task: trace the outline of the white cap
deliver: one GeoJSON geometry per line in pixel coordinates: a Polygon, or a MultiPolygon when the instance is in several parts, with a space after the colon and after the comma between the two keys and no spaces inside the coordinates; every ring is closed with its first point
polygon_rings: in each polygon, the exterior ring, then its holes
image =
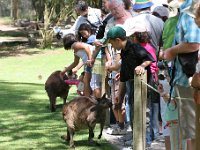
{"type": "Polygon", "coordinates": [[[135,33],[136,32],[146,32],[147,30],[147,29],[144,22],[142,21],[136,20],[138,21],[134,22],[130,25],[128,26],[130,27],[126,28],[126,35],[127,37],[135,33]]]}

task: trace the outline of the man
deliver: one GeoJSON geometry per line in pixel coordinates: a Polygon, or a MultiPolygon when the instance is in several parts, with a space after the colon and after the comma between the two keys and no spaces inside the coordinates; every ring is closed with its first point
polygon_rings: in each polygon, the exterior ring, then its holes
{"type": "MultiPolygon", "coordinates": [[[[94,61],[96,55],[99,51],[101,46],[104,46],[102,45],[106,44],[107,33],[110,28],[116,25],[123,25],[124,23],[127,19],[132,17],[131,13],[125,9],[124,5],[124,1],[122,0],[109,0],[109,4],[108,6],[111,13],[113,17],[110,19],[108,21],[105,29],[104,36],[102,39],[96,41],[95,44],[96,48],[96,52],[94,54],[94,61]]],[[[117,130],[114,129],[109,130],[109,133],[112,134],[113,132],[116,133],[115,131],[117,131],[117,134],[126,133],[123,131],[127,130],[124,128],[124,119],[123,110],[119,109],[115,110],[114,110],[118,116],[116,120],[118,121],[117,130]]],[[[111,64],[111,62],[108,62],[107,65],[111,64]]],[[[111,51],[111,50],[112,49],[108,50],[111,51]]]]}
{"type": "Polygon", "coordinates": [[[157,16],[157,17],[162,19],[164,23],[168,18],[169,16],[169,11],[166,7],[162,6],[158,6],[156,7],[155,7],[152,13],[152,15],[157,16]]]}
{"type": "Polygon", "coordinates": [[[79,16],[78,17],[73,25],[70,29],[65,30],[61,30],[59,34],[61,34],[63,38],[64,36],[65,35],[70,33],[75,34],[76,34],[80,25],[83,23],[87,23],[91,25],[94,28],[98,28],[98,27],[101,23],[102,19],[101,18],[101,10],[99,9],[89,7],[86,1],[82,0],[79,0],[77,4],[75,6],[75,10],[79,16]]]}
{"type": "Polygon", "coordinates": [[[162,32],[164,24],[164,23],[160,18],[156,17],[155,16],[151,14],[150,9],[153,4],[151,1],[152,0],[136,0],[134,5],[132,6],[133,10],[139,13],[137,16],[132,19],[132,21],[130,20],[130,24],[132,22],[132,25],[134,22],[134,20],[143,20],[146,24],[147,31],[150,33],[151,37],[151,42],[152,46],[156,49],[156,52],[158,52],[160,44],[162,32]]]}
{"type": "Polygon", "coordinates": [[[173,69],[174,75],[170,78],[172,78],[172,81],[171,81],[173,89],[172,93],[172,97],[176,97],[180,98],[178,100],[177,98],[179,115],[178,119],[179,119],[180,134],[183,139],[191,139],[191,145],[190,145],[192,150],[196,150],[195,146],[196,144],[195,137],[196,139],[195,130],[195,104],[193,98],[193,90],[189,85],[189,80],[187,76],[187,72],[184,72],[183,69],[185,69],[181,64],[179,54],[187,53],[189,56],[189,53],[194,52],[199,50],[200,38],[200,30],[196,24],[195,23],[194,19],[190,13],[189,14],[186,8],[191,7],[192,1],[193,0],[186,0],[180,8],[180,17],[176,28],[175,39],[174,43],[172,47],[167,49],[160,54],[160,58],[167,60],[173,60],[174,65],[173,69]]]}

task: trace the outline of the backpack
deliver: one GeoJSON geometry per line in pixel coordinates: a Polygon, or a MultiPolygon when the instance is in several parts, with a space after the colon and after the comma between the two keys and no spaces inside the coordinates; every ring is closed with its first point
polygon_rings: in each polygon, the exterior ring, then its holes
{"type": "Polygon", "coordinates": [[[112,18],[112,14],[109,14],[103,21],[101,25],[99,27],[96,33],[96,38],[98,39],[102,39],[104,36],[105,28],[109,19],[112,18]]]}

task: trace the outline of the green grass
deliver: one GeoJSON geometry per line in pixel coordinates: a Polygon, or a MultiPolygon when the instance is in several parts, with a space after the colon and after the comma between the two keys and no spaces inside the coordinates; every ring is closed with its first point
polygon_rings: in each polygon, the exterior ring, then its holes
{"type": "MultiPolygon", "coordinates": [[[[69,149],[69,146],[59,136],[66,134],[66,126],[62,118],[61,112],[62,104],[62,100],[58,98],[57,101],[57,109],[55,113],[50,113],[49,108],[48,110],[49,104],[48,98],[44,90],[44,83],[52,71],[63,69],[63,66],[70,63],[73,59],[72,51],[64,51],[63,49],[59,49],[52,53],[52,51],[47,51],[50,53],[30,55],[21,57],[5,57],[0,59],[0,64],[1,68],[0,75],[0,142],[0,150],[28,150],[32,149],[41,150],[60,150],[69,149]],[[37,77],[41,74],[42,79],[37,77]]],[[[99,140],[101,147],[87,146],[88,130],[83,130],[75,134],[75,144],[77,150],[115,150],[114,146],[111,145],[104,139],[99,140]]],[[[72,99],[76,95],[74,86],[70,91],[68,99],[72,99]]],[[[95,137],[97,137],[99,132],[98,125],[95,131],[95,137]]]]}

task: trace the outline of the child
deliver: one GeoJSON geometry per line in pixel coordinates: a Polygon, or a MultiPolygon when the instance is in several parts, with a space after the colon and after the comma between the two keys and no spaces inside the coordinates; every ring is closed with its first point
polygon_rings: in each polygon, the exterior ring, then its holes
{"type": "Polygon", "coordinates": [[[119,51],[112,49],[111,48],[110,54],[111,52],[112,62],[112,63],[107,62],[106,65],[105,69],[106,69],[108,73],[111,73],[110,88],[111,86],[111,94],[113,107],[112,108],[114,116],[116,121],[116,126],[115,124],[112,128],[108,128],[107,133],[113,135],[121,135],[126,134],[126,129],[121,129],[119,128],[120,124],[124,124],[125,116],[125,108],[124,106],[124,110],[122,110],[114,107],[118,104],[118,96],[119,82],[116,78],[117,73],[119,73],[121,65],[121,60],[120,51],[119,51]]]}
{"type": "MultiPolygon", "coordinates": [[[[150,67],[151,73],[150,81],[149,83],[152,87],[157,88],[158,76],[157,78],[158,68],[156,63],[157,61],[156,55],[156,51],[155,49],[150,43],[150,38],[151,40],[149,33],[148,33],[144,23],[140,22],[136,22],[133,26],[133,28],[128,32],[127,36],[130,36],[130,39],[134,42],[139,44],[143,47],[149,52],[156,62],[151,63],[150,67]]],[[[159,134],[159,122],[158,118],[159,114],[159,109],[160,97],[159,93],[156,92],[150,89],[148,89],[148,99],[150,100],[149,102],[150,112],[151,128],[152,126],[153,133],[152,135],[152,131],[149,136],[150,137],[149,142],[150,144],[153,139],[154,139],[158,138],[159,134]]]]}
{"type": "MultiPolygon", "coordinates": [[[[121,56],[122,62],[121,60],[120,79],[119,87],[118,100],[119,100],[118,107],[122,109],[123,111],[123,107],[122,106],[126,90],[126,81],[134,79],[134,72],[138,75],[140,75],[144,73],[146,68],[148,69],[147,74],[149,77],[150,73],[149,66],[154,60],[150,54],[142,47],[138,44],[136,44],[126,38],[126,32],[122,27],[118,26],[114,26],[109,30],[107,34],[107,38],[112,45],[114,49],[119,50],[121,49],[121,56]]],[[[119,124],[120,128],[122,129],[124,128],[124,124],[119,124]]],[[[132,105],[132,100],[130,104],[132,105]]]]}
{"type": "MultiPolygon", "coordinates": [[[[96,98],[100,98],[101,96],[102,79],[102,71],[104,66],[102,64],[102,57],[103,53],[102,52],[102,48],[101,50],[98,54],[95,60],[92,70],[92,76],[90,84],[91,88],[92,88],[93,94],[96,98]]],[[[86,23],[82,23],[84,24],[81,24],[78,30],[78,37],[81,41],[91,45],[95,42],[96,38],[96,35],[95,35],[93,30],[92,30],[90,25],[86,23]]],[[[107,53],[107,51],[104,52],[107,53]]],[[[108,56],[108,55],[109,54],[105,55],[108,56]]]]}
{"type": "Polygon", "coordinates": [[[88,44],[82,42],[78,42],[76,38],[75,39],[75,35],[71,34],[68,34],[63,38],[64,48],[67,50],[71,48],[74,50],[74,61],[61,72],[61,76],[63,76],[67,71],[71,70],[77,66],[79,62],[80,58],[81,58],[84,64],[85,70],[84,68],[85,74],[84,78],[83,80],[85,88],[84,87],[84,92],[85,96],[89,96],[91,94],[90,90],[90,86],[91,70],[91,64],[92,52],[94,48],[94,47],[88,44]]]}
{"type": "Polygon", "coordinates": [[[78,30],[78,40],[88,44],[92,45],[96,39],[96,37],[95,33],[92,29],[91,25],[87,24],[88,23],[84,23],[82,24],[81,24],[78,30]]]}

